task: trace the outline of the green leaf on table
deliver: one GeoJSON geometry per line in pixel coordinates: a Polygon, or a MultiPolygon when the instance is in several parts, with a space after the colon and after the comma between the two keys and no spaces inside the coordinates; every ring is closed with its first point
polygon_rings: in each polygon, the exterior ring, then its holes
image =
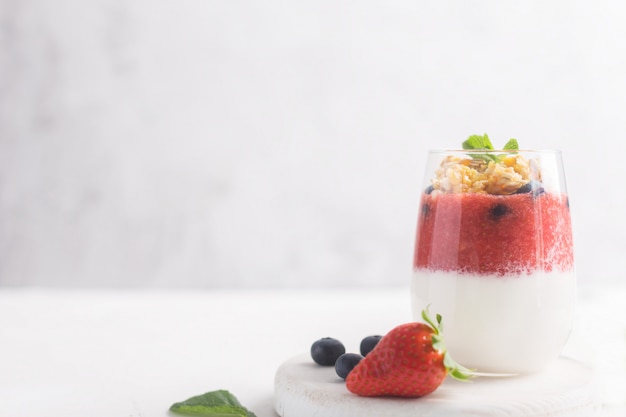
{"type": "Polygon", "coordinates": [[[173,404],[169,410],[178,414],[193,416],[228,417],[256,417],[253,413],[248,410],[238,401],[236,397],[226,390],[219,390],[192,397],[184,401],[173,404]]]}

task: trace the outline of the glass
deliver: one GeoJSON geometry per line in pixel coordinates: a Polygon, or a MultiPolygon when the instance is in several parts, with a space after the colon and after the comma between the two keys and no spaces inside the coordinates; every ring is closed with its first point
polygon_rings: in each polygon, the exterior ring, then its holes
{"type": "Polygon", "coordinates": [[[418,218],[411,289],[411,299],[414,318],[419,321],[422,309],[428,306],[432,314],[442,314],[446,347],[456,361],[479,372],[500,373],[527,373],[539,371],[559,356],[571,331],[576,297],[576,286],[570,212],[561,155],[559,151],[524,151],[441,150],[429,152],[418,218]]]}

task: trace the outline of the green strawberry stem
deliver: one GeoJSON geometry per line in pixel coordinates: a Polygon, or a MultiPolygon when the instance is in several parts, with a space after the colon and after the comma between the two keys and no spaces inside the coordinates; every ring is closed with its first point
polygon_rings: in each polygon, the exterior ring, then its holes
{"type": "Polygon", "coordinates": [[[455,361],[445,347],[442,333],[443,329],[442,318],[440,314],[436,314],[436,323],[432,320],[428,311],[429,305],[422,312],[422,318],[433,330],[433,334],[431,338],[433,348],[440,352],[444,355],[443,363],[449,375],[458,380],[463,381],[467,381],[476,375],[473,374],[474,371],[467,368],[455,361]]]}

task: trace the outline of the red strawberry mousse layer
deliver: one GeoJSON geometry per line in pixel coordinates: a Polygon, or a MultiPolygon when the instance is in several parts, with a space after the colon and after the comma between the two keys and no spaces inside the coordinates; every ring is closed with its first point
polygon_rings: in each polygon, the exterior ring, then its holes
{"type": "Polygon", "coordinates": [[[425,268],[432,270],[462,272],[474,274],[494,274],[498,276],[528,274],[537,270],[550,271],[568,271],[573,269],[573,255],[570,212],[567,196],[558,194],[543,193],[537,196],[530,193],[507,195],[494,195],[479,193],[434,193],[422,195],[422,204],[419,216],[414,258],[414,269],[425,268]]]}

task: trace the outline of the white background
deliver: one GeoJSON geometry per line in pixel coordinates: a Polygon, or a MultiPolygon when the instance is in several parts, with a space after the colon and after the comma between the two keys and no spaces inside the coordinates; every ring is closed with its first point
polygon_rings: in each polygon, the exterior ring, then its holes
{"type": "Polygon", "coordinates": [[[626,269],[625,164],[626,125],[626,3],[618,1],[380,1],[244,1],[0,0],[0,286],[292,287],[405,285],[410,278],[414,234],[426,149],[458,147],[469,134],[487,132],[498,147],[514,136],[524,148],[562,148],[574,221],[577,264],[580,283],[618,283],[626,269]]]}

